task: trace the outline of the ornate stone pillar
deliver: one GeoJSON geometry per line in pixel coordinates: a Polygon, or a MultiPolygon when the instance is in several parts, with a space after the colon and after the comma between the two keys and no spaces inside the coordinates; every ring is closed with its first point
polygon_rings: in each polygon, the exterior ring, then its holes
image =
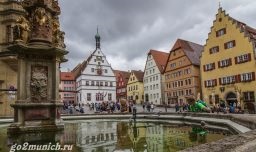
{"type": "Polygon", "coordinates": [[[11,133],[23,132],[48,131],[62,130],[64,126],[60,120],[60,114],[58,108],[63,106],[59,99],[59,89],[60,73],[59,66],[61,62],[68,61],[63,57],[69,52],[65,50],[64,37],[64,32],[60,31],[58,16],[60,14],[60,10],[57,0],[25,0],[20,3],[27,12],[27,16],[21,17],[17,22],[14,28],[15,43],[8,48],[10,51],[18,56],[18,92],[17,101],[12,106],[15,110],[15,114],[14,123],[8,128],[8,132],[11,133]]]}

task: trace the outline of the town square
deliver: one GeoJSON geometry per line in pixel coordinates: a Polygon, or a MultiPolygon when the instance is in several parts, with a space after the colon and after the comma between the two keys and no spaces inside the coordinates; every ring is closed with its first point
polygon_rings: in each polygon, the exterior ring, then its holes
{"type": "Polygon", "coordinates": [[[150,0],[137,1],[97,0],[93,1],[85,0],[0,0],[0,152],[46,151],[95,152],[170,152],[174,151],[193,152],[254,152],[256,147],[256,23],[254,19],[256,2],[252,0],[195,0],[191,1],[183,0],[158,1],[150,0]]]}

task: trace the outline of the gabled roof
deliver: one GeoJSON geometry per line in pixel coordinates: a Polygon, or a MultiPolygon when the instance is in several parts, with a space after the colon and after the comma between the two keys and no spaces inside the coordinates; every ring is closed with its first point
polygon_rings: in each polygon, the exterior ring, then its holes
{"type": "Polygon", "coordinates": [[[244,32],[246,36],[250,38],[250,39],[255,41],[256,39],[256,29],[249,26],[244,23],[237,20],[229,16],[230,19],[237,24],[238,28],[240,28],[240,31],[244,32]]]}
{"type": "Polygon", "coordinates": [[[61,72],[61,75],[60,80],[63,81],[67,80],[71,81],[75,81],[75,78],[72,72],[61,72]]]}
{"type": "Polygon", "coordinates": [[[193,65],[198,65],[199,67],[200,63],[200,59],[199,58],[203,50],[203,46],[199,44],[185,40],[181,39],[177,39],[177,40],[174,45],[170,52],[170,54],[176,50],[178,49],[182,49],[193,65]]]}
{"type": "Polygon", "coordinates": [[[139,71],[133,70],[132,69],[131,73],[135,73],[134,74],[138,80],[139,82],[143,82],[144,72],[140,70],[139,71]]]}
{"type": "MultiPolygon", "coordinates": [[[[222,7],[220,7],[217,14],[216,13],[216,18],[218,14],[220,13],[224,13],[224,16],[226,16],[239,28],[241,32],[244,32],[244,35],[249,38],[249,39],[255,43],[256,43],[256,29],[251,27],[240,21],[235,19],[230,16],[228,15],[230,14],[226,14],[225,10],[222,10],[222,7]]],[[[211,28],[211,32],[207,34],[209,35],[213,30],[213,25],[211,28]]],[[[215,20],[212,22],[216,22],[216,19],[215,20]]],[[[207,40],[205,41],[208,41],[208,37],[207,40]]]]}
{"type": "Polygon", "coordinates": [[[117,78],[118,73],[119,75],[119,72],[122,76],[124,80],[124,83],[127,84],[129,80],[130,75],[131,73],[127,71],[115,70],[114,69],[114,73],[117,78]]]}
{"type": "Polygon", "coordinates": [[[85,60],[81,63],[80,63],[71,71],[74,75],[76,79],[77,78],[81,75],[82,72],[86,67],[92,57],[92,56],[95,52],[96,50],[92,53],[91,54],[86,60],[85,60]]]}
{"type": "Polygon", "coordinates": [[[148,54],[148,55],[152,55],[155,62],[160,72],[163,73],[167,62],[168,60],[169,53],[159,51],[155,50],[150,50],[148,54]]]}

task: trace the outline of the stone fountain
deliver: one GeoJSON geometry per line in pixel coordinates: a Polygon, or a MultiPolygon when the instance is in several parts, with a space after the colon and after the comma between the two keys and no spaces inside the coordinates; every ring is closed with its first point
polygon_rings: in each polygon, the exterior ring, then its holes
{"type": "Polygon", "coordinates": [[[24,0],[20,2],[26,12],[26,16],[23,16],[18,19],[16,24],[13,28],[14,43],[8,47],[8,51],[2,52],[1,55],[8,54],[16,54],[18,62],[17,99],[16,104],[11,105],[14,109],[14,122],[9,126],[8,131],[9,134],[50,131],[62,130],[64,126],[61,120],[59,108],[62,106],[59,99],[60,63],[64,62],[67,60],[63,57],[69,52],[65,50],[64,37],[65,33],[60,30],[59,18],[58,17],[60,13],[60,8],[57,0],[24,0]]]}

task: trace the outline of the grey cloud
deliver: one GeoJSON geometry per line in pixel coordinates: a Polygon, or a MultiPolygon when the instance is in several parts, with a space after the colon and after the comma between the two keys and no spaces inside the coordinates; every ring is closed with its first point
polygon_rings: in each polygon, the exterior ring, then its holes
{"type": "MultiPolygon", "coordinates": [[[[114,69],[126,70],[134,68],[144,69],[146,54],[149,49],[163,49],[168,52],[178,37],[202,44],[204,44],[218,8],[218,1],[210,0],[135,0],[61,0],[60,3],[62,11],[61,18],[62,29],[66,32],[66,40],[67,48],[70,52],[68,56],[69,62],[61,66],[73,69],[76,64],[85,60],[95,47],[94,35],[98,24],[102,42],[102,50],[110,59],[114,69]],[[118,62],[115,58],[119,59],[124,58],[121,66],[118,62]]],[[[256,12],[249,3],[256,3],[252,0],[225,0],[222,5],[225,10],[235,14],[230,14],[234,17],[245,19],[245,22],[254,23],[252,15],[256,12]]]]}

